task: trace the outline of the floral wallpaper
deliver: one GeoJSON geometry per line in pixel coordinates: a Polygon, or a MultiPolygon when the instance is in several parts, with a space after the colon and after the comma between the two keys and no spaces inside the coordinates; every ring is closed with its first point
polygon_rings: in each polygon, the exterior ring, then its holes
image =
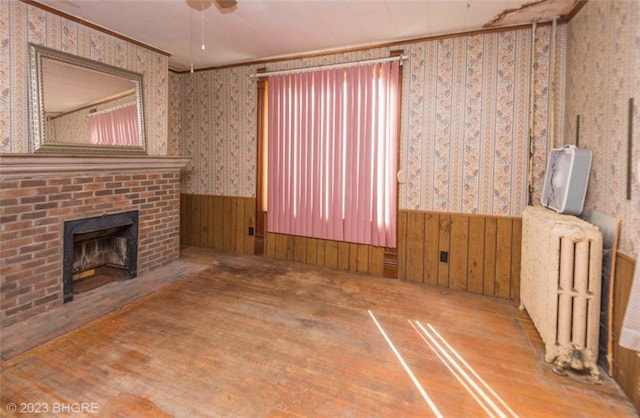
{"type": "Polygon", "coordinates": [[[182,132],[182,124],[181,120],[182,110],[182,96],[180,86],[180,75],[173,72],[169,72],[168,77],[168,100],[169,104],[168,123],[168,154],[171,156],[181,156],[180,144],[183,139],[182,132]]]}
{"type": "Polygon", "coordinates": [[[128,42],[19,1],[8,0],[0,0],[0,153],[22,153],[29,152],[30,123],[28,95],[28,73],[29,69],[28,50],[28,43],[37,44],[144,74],[143,88],[145,105],[147,148],[150,155],[166,155],[168,151],[167,137],[168,99],[168,57],[143,47],[128,42]]]}
{"type": "Polygon", "coordinates": [[[640,174],[638,165],[640,160],[640,3],[636,1],[589,1],[569,23],[567,42],[566,129],[567,143],[575,144],[577,132],[577,116],[580,116],[579,146],[593,150],[593,159],[585,206],[622,220],[620,250],[636,258],[640,250],[640,174]],[[627,155],[628,149],[629,101],[634,98],[633,121],[631,199],[627,201],[627,155]]]}
{"type": "Polygon", "coordinates": [[[170,143],[178,154],[190,157],[191,161],[183,175],[183,192],[216,195],[241,196],[254,196],[256,176],[256,81],[248,76],[257,70],[251,66],[229,68],[224,70],[196,72],[192,74],[172,74],[170,86],[171,118],[170,143]],[[173,111],[179,105],[180,112],[173,111]]]}
{"type": "Polygon", "coordinates": [[[54,118],[47,118],[46,121],[47,125],[46,129],[48,139],[55,138],[56,142],[79,144],[81,144],[85,139],[90,137],[90,132],[87,119],[88,109],[87,110],[74,112],[54,118]]]}
{"type": "MultiPolygon", "coordinates": [[[[497,215],[520,216],[528,200],[528,171],[531,68],[531,28],[462,36],[404,44],[394,48],[381,48],[270,63],[266,70],[276,70],[385,57],[394,49],[402,49],[408,58],[404,63],[400,166],[407,180],[400,188],[400,208],[497,215]]],[[[171,127],[169,140],[180,154],[193,158],[188,172],[183,178],[183,191],[187,193],[246,196],[255,196],[256,126],[256,84],[251,76],[258,68],[249,66],[170,75],[171,127]],[[173,111],[179,105],[180,112],[173,111]]],[[[550,106],[550,54],[551,28],[546,26],[536,30],[534,92],[535,115],[534,136],[534,202],[539,200],[547,153],[548,117],[550,106]]],[[[564,55],[565,31],[563,26],[557,30],[556,57],[564,55]]],[[[559,80],[555,88],[561,92],[564,84],[559,80]]],[[[557,58],[556,68],[561,68],[563,61],[557,58]]],[[[556,111],[556,119],[561,119],[561,112],[556,111]]]]}
{"type": "MultiPolygon", "coordinates": [[[[401,166],[408,182],[401,189],[400,208],[454,212],[520,216],[528,200],[528,171],[531,68],[531,29],[514,30],[443,39],[410,45],[407,51],[410,58],[405,69],[402,135],[401,142],[401,166]]],[[[549,103],[549,56],[550,32],[548,26],[536,29],[535,54],[535,121],[534,128],[535,160],[533,177],[539,185],[543,176],[546,151],[549,103]]],[[[534,202],[539,200],[539,190],[534,196],[534,202]]],[[[562,44],[563,37],[558,36],[558,44],[562,44]]]]}

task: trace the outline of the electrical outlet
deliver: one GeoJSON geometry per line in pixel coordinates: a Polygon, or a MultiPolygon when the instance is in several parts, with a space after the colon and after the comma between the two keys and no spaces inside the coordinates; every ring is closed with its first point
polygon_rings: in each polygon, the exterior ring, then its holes
{"type": "Polygon", "coordinates": [[[440,262],[447,263],[448,263],[448,257],[449,255],[447,251],[440,251],[440,262]]]}
{"type": "Polygon", "coordinates": [[[248,232],[249,236],[253,236],[254,234],[254,227],[250,226],[249,225],[248,232]]]}

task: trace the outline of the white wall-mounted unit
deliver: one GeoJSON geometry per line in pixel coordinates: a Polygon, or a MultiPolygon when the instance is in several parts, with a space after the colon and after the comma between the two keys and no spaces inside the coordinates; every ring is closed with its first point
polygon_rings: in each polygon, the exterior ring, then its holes
{"type": "Polygon", "coordinates": [[[572,145],[561,148],[552,149],[549,154],[541,200],[542,205],[561,213],[579,215],[582,211],[586,194],[592,158],[592,151],[578,148],[572,145]]]}

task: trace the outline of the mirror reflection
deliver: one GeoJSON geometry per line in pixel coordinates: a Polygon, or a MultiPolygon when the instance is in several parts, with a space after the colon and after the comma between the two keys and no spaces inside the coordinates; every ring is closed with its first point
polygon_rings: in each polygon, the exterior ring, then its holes
{"type": "Polygon", "coordinates": [[[122,69],[36,45],[31,45],[31,99],[31,105],[34,116],[33,150],[43,152],[91,152],[144,153],[146,148],[145,144],[142,103],[142,75],[122,69]]]}

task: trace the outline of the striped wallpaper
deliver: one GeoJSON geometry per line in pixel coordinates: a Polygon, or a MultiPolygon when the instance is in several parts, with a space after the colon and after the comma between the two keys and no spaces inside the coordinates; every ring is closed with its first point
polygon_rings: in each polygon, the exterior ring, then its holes
{"type": "MultiPolygon", "coordinates": [[[[397,48],[382,48],[273,63],[268,65],[268,70],[294,68],[388,56],[390,50],[402,48],[409,59],[404,65],[400,166],[407,180],[400,188],[400,208],[498,215],[520,216],[527,203],[528,150],[531,68],[531,28],[409,43],[397,48]]],[[[171,75],[169,101],[181,107],[179,112],[172,110],[170,117],[170,138],[176,152],[193,158],[189,172],[184,178],[183,191],[188,193],[218,195],[255,196],[256,126],[256,82],[248,76],[256,72],[256,66],[240,66],[223,69],[171,75]]],[[[547,151],[548,117],[550,106],[550,26],[538,27],[535,45],[535,153],[534,157],[535,201],[539,198],[547,151]]],[[[564,53],[565,27],[560,27],[558,31],[556,54],[560,58],[564,53]]],[[[563,91],[562,82],[557,82],[556,90],[563,91]]],[[[564,61],[557,59],[557,69],[564,61]]]]}
{"type": "Polygon", "coordinates": [[[567,124],[566,133],[567,143],[576,143],[577,118],[580,114],[580,146],[592,149],[594,156],[585,206],[621,219],[622,227],[619,248],[634,259],[640,252],[640,160],[640,1],[589,1],[570,23],[568,33],[566,105],[567,124]],[[634,98],[632,157],[631,199],[627,200],[627,163],[630,98],[634,98]]]}
{"type": "Polygon", "coordinates": [[[0,1],[0,153],[21,153],[28,152],[28,144],[31,128],[29,124],[28,79],[29,63],[28,56],[28,44],[33,43],[144,74],[143,90],[144,94],[147,144],[147,149],[150,155],[167,155],[168,79],[168,57],[56,15],[18,1],[0,1]]]}

